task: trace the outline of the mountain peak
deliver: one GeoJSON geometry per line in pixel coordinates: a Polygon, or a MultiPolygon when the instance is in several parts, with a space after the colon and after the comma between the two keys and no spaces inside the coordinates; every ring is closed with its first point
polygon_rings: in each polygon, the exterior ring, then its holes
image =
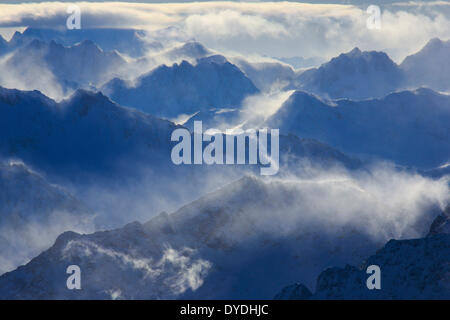
{"type": "Polygon", "coordinates": [[[93,41],[89,40],[84,40],[74,45],[75,48],[80,48],[80,49],[93,51],[102,52],[103,50],[96,44],[93,41]]]}
{"type": "Polygon", "coordinates": [[[408,80],[408,86],[413,87],[426,86],[441,91],[448,91],[450,88],[450,65],[447,63],[450,55],[450,40],[444,41],[438,38],[433,38],[419,51],[414,54],[407,56],[403,61],[400,66],[405,73],[408,80]]]}
{"type": "Polygon", "coordinates": [[[344,267],[332,267],[325,270],[317,277],[316,292],[311,295],[295,294],[295,290],[301,285],[295,284],[284,288],[276,297],[287,299],[311,299],[315,300],[326,299],[448,299],[450,293],[448,289],[448,266],[450,235],[442,234],[419,239],[407,240],[391,240],[373,256],[369,257],[360,269],[348,264],[344,267]],[[367,276],[365,268],[370,265],[378,265],[383,271],[383,290],[367,290],[366,283],[367,276]]]}
{"type": "Polygon", "coordinates": [[[351,50],[348,54],[349,55],[355,56],[359,56],[363,53],[362,52],[358,47],[355,47],[355,48],[351,50]]]}
{"type": "Polygon", "coordinates": [[[209,51],[200,43],[196,41],[192,41],[185,43],[180,49],[180,50],[184,50],[192,54],[194,52],[199,55],[204,55],[208,54],[209,51]]]}
{"type": "Polygon", "coordinates": [[[64,232],[58,236],[55,242],[55,247],[58,247],[66,245],[69,241],[81,238],[81,234],[71,231],[66,231],[64,232]]]}
{"type": "Polygon", "coordinates": [[[436,49],[440,48],[445,44],[450,42],[448,41],[444,41],[439,38],[435,37],[437,38],[433,38],[428,41],[424,48],[432,49],[436,49]]]}
{"type": "Polygon", "coordinates": [[[199,64],[206,63],[213,63],[222,65],[223,64],[228,63],[228,60],[222,55],[214,55],[210,56],[197,59],[197,63],[199,64]]]}
{"type": "MultiPolygon", "coordinates": [[[[444,41],[439,38],[431,38],[420,51],[415,54],[409,56],[405,58],[405,61],[411,57],[419,56],[423,56],[424,57],[430,55],[434,55],[438,54],[442,52],[445,52],[450,49],[450,40],[444,41]]],[[[448,53],[447,56],[448,58],[448,53]]]]}
{"type": "Polygon", "coordinates": [[[197,59],[208,55],[212,53],[200,43],[196,41],[189,41],[180,46],[174,48],[169,51],[168,55],[172,58],[177,59],[175,58],[185,57],[197,59]]]}
{"type": "Polygon", "coordinates": [[[42,41],[37,39],[33,39],[27,46],[27,48],[36,49],[41,49],[46,46],[45,42],[42,41]]]}
{"type": "Polygon", "coordinates": [[[357,47],[346,53],[343,53],[336,57],[330,60],[330,62],[323,64],[325,65],[340,62],[346,58],[355,59],[355,61],[364,61],[367,63],[371,63],[374,61],[380,61],[387,64],[392,65],[396,65],[385,52],[379,51],[362,51],[357,47]]]}
{"type": "Polygon", "coordinates": [[[283,288],[281,292],[277,294],[274,298],[274,300],[305,300],[311,297],[312,295],[311,291],[304,285],[299,283],[295,283],[295,284],[287,286],[288,287],[283,288]]]}
{"type": "Polygon", "coordinates": [[[345,53],[333,58],[328,62],[323,64],[317,69],[310,69],[302,73],[297,78],[293,89],[301,89],[332,98],[364,99],[384,96],[397,89],[401,84],[403,80],[403,74],[399,67],[392,61],[386,53],[377,51],[362,51],[358,48],[354,48],[352,51],[345,53]]]}
{"type": "Polygon", "coordinates": [[[108,82],[102,89],[107,91],[112,99],[121,105],[133,107],[159,117],[174,118],[181,114],[191,114],[213,108],[235,108],[241,105],[244,98],[250,94],[255,94],[258,90],[247,76],[237,67],[230,63],[223,63],[225,60],[219,56],[199,60],[197,64],[192,64],[184,59],[180,64],[175,63],[171,66],[162,65],[139,77],[136,85],[131,86],[121,81],[108,82]]]}
{"type": "Polygon", "coordinates": [[[98,91],[92,91],[84,89],[77,89],[69,98],[67,101],[69,101],[73,103],[90,103],[88,104],[95,103],[113,103],[109,98],[105,96],[102,92],[98,91]]]}
{"type": "Polygon", "coordinates": [[[0,86],[0,103],[3,102],[10,105],[14,105],[18,104],[23,101],[30,100],[37,100],[41,101],[45,104],[51,104],[56,102],[49,98],[37,90],[29,91],[23,91],[15,89],[10,89],[0,86]]]}
{"type": "Polygon", "coordinates": [[[450,234],[450,204],[448,204],[441,214],[435,218],[430,228],[428,236],[429,235],[430,236],[438,234],[450,234]]]}

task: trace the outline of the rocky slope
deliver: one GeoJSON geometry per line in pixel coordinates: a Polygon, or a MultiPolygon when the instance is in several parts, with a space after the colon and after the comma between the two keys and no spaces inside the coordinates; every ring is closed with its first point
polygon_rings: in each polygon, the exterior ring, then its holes
{"type": "Polygon", "coordinates": [[[326,143],[345,152],[385,159],[393,161],[399,164],[419,167],[429,169],[446,164],[450,158],[450,132],[447,124],[450,119],[450,96],[434,92],[428,89],[420,89],[415,91],[405,91],[391,94],[381,99],[373,99],[361,101],[353,101],[345,99],[329,101],[323,100],[311,94],[298,91],[292,94],[274,115],[269,118],[265,125],[272,128],[280,128],[281,133],[292,133],[305,138],[313,138],[326,143]]]}
{"type": "Polygon", "coordinates": [[[325,266],[360,261],[392,236],[401,237],[423,232],[422,227],[424,223],[412,219],[413,215],[401,217],[401,212],[392,211],[389,217],[381,215],[374,210],[385,211],[364,186],[354,187],[352,181],[340,180],[326,182],[322,180],[264,180],[253,177],[246,177],[195,201],[170,214],[162,213],[143,224],[135,222],[118,229],[85,235],[70,232],[60,235],[54,245],[24,266],[0,277],[0,299],[73,299],[90,298],[103,299],[118,298],[141,299],[180,298],[270,298],[280,283],[293,282],[295,278],[311,286],[311,282],[325,266]],[[66,288],[66,267],[73,264],[79,265],[82,271],[82,290],[72,291],[66,288]],[[339,208],[331,199],[338,199],[343,203],[354,202],[354,208],[339,208]],[[405,229],[393,229],[395,219],[407,219],[400,223],[405,229]],[[376,233],[375,229],[384,231],[376,233]]]}
{"type": "Polygon", "coordinates": [[[195,66],[186,61],[170,66],[161,66],[137,79],[135,84],[131,84],[119,79],[113,79],[101,89],[115,101],[122,105],[132,107],[160,117],[174,118],[182,114],[189,115],[199,111],[214,108],[227,108],[238,107],[246,96],[259,92],[253,84],[237,67],[223,59],[217,59],[213,57],[201,58],[195,66]]]}
{"type": "Polygon", "coordinates": [[[405,58],[400,67],[405,73],[408,86],[415,87],[425,86],[435,90],[446,91],[450,90],[450,67],[448,63],[450,56],[450,40],[444,41],[437,38],[432,39],[418,52],[405,58]]]}
{"type": "Polygon", "coordinates": [[[0,274],[13,269],[19,265],[27,262],[33,257],[44,249],[51,245],[57,235],[66,230],[77,230],[81,232],[91,232],[95,229],[94,214],[79,200],[62,187],[50,183],[41,175],[35,172],[22,163],[14,161],[5,161],[0,164],[0,212],[0,274]]]}
{"type": "Polygon", "coordinates": [[[125,66],[126,62],[116,51],[104,51],[91,41],[87,40],[69,47],[66,47],[53,41],[45,42],[35,39],[20,47],[11,54],[12,55],[2,62],[2,68],[6,71],[7,75],[0,77],[1,85],[9,87],[13,87],[21,89],[38,89],[47,94],[54,96],[53,92],[60,87],[61,93],[54,98],[59,98],[79,88],[86,88],[98,86],[111,79],[116,71],[125,66]]]}
{"type": "Polygon", "coordinates": [[[370,256],[360,267],[356,267],[348,265],[343,268],[334,267],[326,269],[318,277],[314,294],[301,284],[294,284],[283,289],[275,298],[288,300],[305,299],[440,299],[449,300],[450,293],[450,205],[432,224],[429,235],[424,238],[409,240],[391,240],[374,255],[370,256]],[[366,281],[369,276],[366,272],[367,266],[376,265],[380,267],[381,273],[381,289],[369,290],[366,285],[366,281]]]}
{"type": "Polygon", "coordinates": [[[360,99],[380,97],[384,96],[396,90],[402,86],[404,80],[404,76],[402,71],[384,52],[368,51],[363,52],[357,48],[351,51],[340,55],[323,64],[318,68],[309,69],[300,74],[293,83],[292,87],[298,89],[314,93],[331,98],[339,98],[360,99]]]}

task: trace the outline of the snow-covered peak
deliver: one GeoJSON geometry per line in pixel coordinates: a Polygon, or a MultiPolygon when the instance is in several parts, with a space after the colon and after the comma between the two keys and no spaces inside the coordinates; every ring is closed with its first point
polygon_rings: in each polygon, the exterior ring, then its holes
{"type": "Polygon", "coordinates": [[[294,82],[293,87],[309,91],[333,98],[342,98],[361,99],[373,97],[381,97],[395,90],[401,86],[403,79],[402,71],[398,67],[384,52],[370,51],[362,51],[355,47],[352,51],[340,55],[323,64],[318,69],[311,69],[301,73],[294,82]]]}
{"type": "Polygon", "coordinates": [[[142,76],[132,86],[127,82],[115,79],[107,83],[102,90],[115,101],[122,105],[136,108],[157,116],[168,118],[175,118],[181,115],[191,114],[212,108],[235,108],[240,106],[244,98],[248,95],[257,93],[258,89],[254,85],[235,65],[225,62],[221,59],[217,61],[218,57],[201,59],[194,65],[186,61],[169,66],[162,65],[142,76]]]}
{"type": "Polygon", "coordinates": [[[211,56],[199,58],[197,61],[198,64],[209,63],[222,64],[229,63],[227,59],[222,55],[211,55],[211,56]]]}
{"type": "Polygon", "coordinates": [[[28,88],[39,89],[43,88],[44,92],[48,95],[62,88],[62,96],[80,87],[88,87],[101,84],[105,81],[111,79],[115,72],[126,64],[125,60],[115,51],[110,52],[101,50],[96,44],[89,40],[83,41],[72,46],[66,47],[52,40],[48,43],[37,39],[34,40],[16,50],[9,59],[4,62],[4,67],[10,74],[9,78],[0,78],[0,83],[5,82],[12,81],[10,78],[20,81],[28,88]],[[39,78],[35,75],[40,74],[39,78]]]}
{"type": "MultiPolygon", "coordinates": [[[[367,63],[375,63],[375,68],[386,68],[387,70],[391,68],[395,68],[395,64],[389,57],[386,53],[379,51],[362,51],[356,47],[348,53],[341,53],[338,57],[332,58],[330,62],[323,64],[322,67],[327,68],[331,71],[334,69],[339,69],[345,66],[346,67],[352,66],[357,67],[357,66],[362,67],[367,63]]],[[[355,70],[349,70],[351,72],[355,70]]]]}
{"type": "Polygon", "coordinates": [[[16,32],[9,43],[12,48],[18,48],[23,45],[28,43],[34,39],[37,39],[46,42],[54,41],[68,47],[73,46],[84,41],[91,41],[95,43],[105,51],[111,51],[115,50],[135,57],[143,55],[148,48],[156,44],[144,42],[146,32],[142,30],[119,28],[86,28],[70,30],[62,29],[52,29],[29,27],[22,32],[16,32]]]}
{"type": "Polygon", "coordinates": [[[96,92],[84,89],[77,89],[67,100],[66,98],[65,102],[71,102],[69,103],[75,105],[98,104],[113,104],[113,102],[101,92],[100,91],[96,92]]]}
{"type": "Polygon", "coordinates": [[[438,93],[425,88],[413,91],[405,91],[393,93],[381,99],[370,99],[362,101],[352,101],[347,99],[335,100],[328,100],[321,99],[309,93],[297,91],[281,106],[277,112],[266,121],[267,126],[273,128],[280,128],[280,132],[285,134],[293,133],[300,137],[317,139],[347,153],[355,153],[366,157],[390,159],[400,164],[410,165],[427,169],[447,163],[450,158],[448,145],[449,141],[449,128],[447,124],[450,119],[450,96],[438,93]],[[395,131],[395,139],[392,138],[395,131]]]}
{"type": "Polygon", "coordinates": [[[9,160],[0,163],[0,187],[2,191],[0,195],[0,273],[13,270],[17,266],[26,262],[51,244],[56,236],[63,231],[69,229],[85,232],[92,232],[94,228],[94,214],[80,201],[62,187],[48,182],[44,176],[38,173],[22,162],[17,160],[9,160]]]}
{"type": "Polygon", "coordinates": [[[39,101],[41,104],[50,105],[56,104],[56,102],[43,94],[39,90],[27,91],[5,88],[0,85],[0,103],[4,103],[9,105],[13,105],[24,104],[39,101]]]}
{"type": "Polygon", "coordinates": [[[436,217],[430,228],[429,234],[424,238],[409,240],[390,240],[381,249],[364,261],[359,268],[349,265],[343,267],[329,267],[318,276],[314,295],[302,284],[296,283],[283,288],[275,297],[275,299],[288,300],[327,299],[450,299],[450,282],[448,261],[450,261],[450,205],[448,205],[442,214],[436,217]],[[366,272],[367,267],[371,265],[379,266],[381,271],[381,290],[369,290],[366,285],[366,280],[369,276],[366,272]]]}
{"type": "MultiPolygon", "coordinates": [[[[21,268],[0,277],[0,298],[36,298],[67,299],[86,298],[109,299],[111,291],[120,291],[122,298],[137,299],[180,298],[184,299],[206,297],[219,299],[232,298],[271,298],[281,284],[294,282],[296,278],[309,286],[318,273],[331,264],[358,263],[386,241],[389,235],[374,237],[370,230],[376,224],[375,203],[357,206],[351,212],[335,205],[326,205],[334,198],[339,203],[351,202],[357,204],[362,199],[373,202],[373,196],[362,186],[356,187],[347,179],[318,180],[274,179],[264,179],[254,176],[247,176],[224,187],[217,189],[170,214],[162,213],[143,224],[136,222],[130,223],[122,228],[83,235],[76,233],[63,233],[52,247],[21,268]],[[65,267],[75,263],[85,270],[82,291],[72,291],[65,288],[65,267]],[[40,281],[34,281],[36,273],[40,275],[40,281]],[[312,192],[315,196],[315,203],[311,196],[312,192]]],[[[379,227],[384,232],[392,226],[390,215],[381,215],[384,220],[379,227]]],[[[291,296],[298,291],[306,296],[307,290],[303,287],[294,287],[285,294],[291,296]]]]}
{"type": "Polygon", "coordinates": [[[137,161],[137,154],[148,162],[159,157],[164,157],[170,161],[170,134],[175,126],[168,121],[158,119],[140,112],[119,106],[101,93],[84,90],[78,90],[69,98],[59,103],[47,98],[38,92],[24,92],[17,90],[0,88],[0,130],[3,141],[0,153],[18,157],[31,164],[53,172],[62,172],[68,174],[86,170],[96,172],[100,172],[117,161],[119,157],[130,157],[137,161]]]}
{"type": "Polygon", "coordinates": [[[200,43],[195,41],[191,41],[185,43],[170,50],[166,55],[171,59],[176,59],[185,58],[198,59],[209,55],[213,53],[200,43]]]}
{"type": "Polygon", "coordinates": [[[450,40],[444,41],[438,38],[434,38],[429,40],[425,46],[418,52],[414,54],[407,56],[402,63],[402,67],[406,69],[411,68],[414,63],[416,63],[415,59],[424,58],[431,59],[433,56],[446,55],[448,56],[448,52],[450,49],[450,40]]]}
{"type": "Polygon", "coordinates": [[[446,91],[450,89],[450,67],[448,63],[450,56],[450,40],[446,41],[443,41],[437,38],[431,40],[418,52],[405,58],[400,66],[406,73],[407,81],[408,79],[407,85],[416,87],[421,86],[427,86],[436,90],[446,91]]]}
{"type": "Polygon", "coordinates": [[[274,60],[264,61],[247,61],[246,59],[239,57],[235,57],[230,60],[237,65],[252,81],[261,91],[269,92],[287,86],[295,77],[295,73],[292,67],[274,60]]]}
{"type": "MultiPolygon", "coordinates": [[[[450,234],[440,234],[425,238],[409,240],[391,240],[380,250],[374,255],[368,258],[366,262],[359,269],[348,265],[343,268],[336,267],[327,269],[318,276],[316,291],[309,299],[418,299],[450,299],[450,283],[448,262],[450,258],[450,234]],[[379,266],[381,271],[381,290],[369,290],[366,285],[366,281],[369,276],[366,272],[366,268],[371,265],[379,266]]],[[[306,297],[298,296],[293,299],[303,299],[306,297]]]]}

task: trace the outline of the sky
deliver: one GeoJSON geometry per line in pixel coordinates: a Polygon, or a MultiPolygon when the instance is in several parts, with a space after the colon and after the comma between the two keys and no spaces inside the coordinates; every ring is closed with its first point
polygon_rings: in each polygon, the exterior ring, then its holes
{"type": "MultiPolygon", "coordinates": [[[[403,0],[307,0],[305,1],[296,1],[294,2],[308,3],[325,4],[323,3],[340,4],[386,4],[393,3],[410,2],[403,0]]],[[[86,0],[83,2],[120,2],[151,3],[177,3],[184,2],[182,3],[191,2],[208,2],[203,0],[191,1],[173,0],[175,1],[153,0],[136,0],[132,1],[120,0],[102,0],[98,1],[90,0],[86,0]]],[[[49,1],[35,0],[4,0],[0,3],[11,3],[15,4],[20,3],[32,3],[47,2],[49,1]]],[[[423,0],[420,2],[427,3],[436,2],[436,0],[423,0]]],[[[75,2],[72,0],[60,0],[57,2],[75,2]]],[[[260,2],[270,2],[268,1],[257,1],[260,2]]],[[[234,2],[240,2],[239,0],[234,2]]],[[[257,2],[256,0],[252,2],[257,2]]]]}
{"type": "MultiPolygon", "coordinates": [[[[357,47],[363,50],[385,51],[398,63],[408,55],[417,52],[432,38],[437,37],[446,40],[450,38],[450,1],[399,2],[386,4],[387,1],[373,0],[372,4],[379,5],[381,12],[381,29],[375,30],[367,28],[367,21],[370,15],[367,11],[368,4],[363,5],[362,1],[352,0],[359,5],[345,4],[310,4],[295,2],[230,2],[162,3],[157,4],[151,3],[118,2],[100,3],[88,2],[78,3],[81,9],[83,28],[111,27],[116,28],[135,28],[153,31],[170,27],[176,27],[185,39],[195,39],[210,48],[225,53],[233,53],[251,57],[320,57],[327,59],[357,47]]],[[[58,28],[65,27],[67,4],[60,2],[32,3],[9,5],[2,2],[0,6],[0,33],[6,38],[10,37],[15,30],[22,30],[27,26],[42,28],[58,28]]],[[[335,1],[342,3],[348,1],[335,1]]]]}

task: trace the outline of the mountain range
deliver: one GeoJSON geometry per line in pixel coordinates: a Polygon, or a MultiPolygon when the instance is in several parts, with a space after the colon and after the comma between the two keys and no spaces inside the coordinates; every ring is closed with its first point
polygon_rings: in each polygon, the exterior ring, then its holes
{"type": "Polygon", "coordinates": [[[98,86],[104,82],[112,78],[115,71],[123,67],[126,62],[116,51],[106,52],[102,50],[95,44],[91,41],[87,40],[69,47],[66,47],[53,41],[45,42],[35,39],[15,51],[4,63],[5,68],[9,71],[7,78],[19,78],[15,81],[22,81],[26,83],[26,79],[35,79],[34,82],[40,82],[41,86],[47,85],[37,74],[36,65],[40,68],[46,68],[49,72],[53,81],[63,89],[63,93],[67,94],[79,88],[86,88],[98,86]]]}
{"type": "MultiPolygon", "coordinates": [[[[115,165],[120,155],[135,155],[140,153],[147,163],[164,156],[164,149],[169,156],[171,147],[167,143],[170,139],[170,135],[175,126],[171,123],[140,112],[118,106],[102,94],[83,90],[78,90],[68,99],[58,103],[37,91],[23,91],[0,88],[0,126],[1,136],[0,152],[7,157],[16,157],[47,172],[56,172],[61,169],[67,173],[74,171],[79,172],[94,170],[111,170],[115,165]]],[[[138,161],[137,156],[133,160],[138,161]]]]}
{"type": "Polygon", "coordinates": [[[103,51],[112,51],[116,50],[120,52],[134,57],[138,57],[144,55],[146,51],[154,49],[158,50],[162,48],[162,44],[155,41],[145,41],[146,32],[142,30],[119,28],[85,28],[69,30],[65,29],[52,29],[44,28],[28,27],[22,32],[16,31],[8,44],[9,50],[16,49],[34,40],[39,40],[43,42],[49,42],[54,41],[64,46],[69,47],[85,41],[91,41],[97,44],[103,51]]]}
{"type": "MultiPolygon", "coordinates": [[[[19,159],[47,178],[51,183],[65,186],[95,212],[97,225],[111,228],[142,217],[148,217],[162,210],[173,209],[200,196],[212,188],[216,188],[236,179],[247,173],[256,172],[260,166],[224,165],[198,166],[174,165],[171,159],[171,151],[176,142],[171,141],[171,133],[180,126],[135,110],[119,106],[102,94],[79,89],[69,98],[58,103],[37,91],[24,91],[0,88],[0,157],[7,159],[19,159]],[[196,188],[179,188],[187,184],[195,184],[196,188]]],[[[301,171],[304,166],[356,168],[362,167],[362,162],[314,139],[301,139],[291,134],[280,138],[280,172],[301,171]]]]}
{"type": "MultiPolygon", "coordinates": [[[[150,32],[130,29],[102,29],[60,30],[28,28],[7,40],[0,38],[0,189],[5,191],[0,195],[0,299],[272,299],[436,299],[449,298],[449,209],[440,212],[448,201],[450,146],[450,102],[447,60],[450,56],[450,42],[432,38],[423,49],[396,65],[385,52],[350,50],[315,68],[297,70],[274,59],[232,57],[205,47],[175,27],[150,32]],[[280,170],[275,177],[259,177],[260,165],[174,165],[171,159],[171,132],[184,127],[191,131],[195,120],[203,120],[203,128],[271,128],[280,130],[280,170]],[[367,267],[373,263],[382,269],[382,290],[369,291],[365,285],[367,267]],[[66,289],[67,267],[74,264],[82,268],[82,291],[66,289]]],[[[314,63],[296,58],[289,63],[314,63]]]]}
{"type": "Polygon", "coordinates": [[[303,72],[296,78],[293,87],[332,98],[339,98],[360,99],[385,96],[400,87],[404,81],[401,69],[383,52],[363,52],[357,48],[351,51],[340,55],[323,64],[318,68],[309,69],[303,72]]]}
{"type": "Polygon", "coordinates": [[[394,93],[380,99],[371,99],[360,101],[355,101],[344,99],[327,101],[309,93],[298,91],[294,92],[284,104],[265,123],[268,127],[277,128],[284,134],[292,133],[305,138],[312,138],[322,141],[347,153],[357,154],[361,157],[367,157],[387,159],[399,164],[413,166],[427,169],[440,166],[448,162],[450,155],[450,133],[448,123],[450,119],[450,97],[445,94],[440,94],[428,89],[419,89],[414,91],[406,91],[394,93]]]}
{"type": "Polygon", "coordinates": [[[434,37],[420,51],[415,54],[406,57],[400,65],[400,68],[405,72],[408,85],[415,87],[426,86],[441,91],[450,91],[450,68],[447,62],[450,57],[450,40],[444,41],[434,37]]]}
{"type": "Polygon", "coordinates": [[[423,238],[408,240],[391,240],[374,255],[365,260],[360,267],[350,266],[328,268],[319,275],[317,279],[316,290],[313,294],[305,285],[298,283],[286,287],[274,297],[281,300],[314,299],[410,299],[431,299],[448,300],[450,296],[450,268],[448,262],[450,258],[450,206],[446,211],[436,218],[430,229],[429,235],[423,238]],[[366,272],[367,266],[376,265],[380,267],[381,273],[381,289],[369,290],[366,285],[366,280],[369,276],[366,272]]]}
{"type": "Polygon", "coordinates": [[[370,98],[379,98],[399,90],[410,89],[416,89],[420,87],[426,87],[438,91],[448,91],[450,82],[446,61],[450,58],[450,40],[444,41],[436,38],[429,41],[420,51],[405,58],[403,62],[399,65],[392,61],[385,52],[365,51],[355,48],[349,52],[341,54],[317,68],[311,68],[300,73],[287,88],[303,90],[333,99],[343,98],[360,100],[370,98]]]}
{"type": "Polygon", "coordinates": [[[19,265],[27,262],[49,246],[59,234],[68,229],[84,232],[95,230],[94,213],[82,202],[60,186],[51,184],[40,174],[35,172],[24,164],[16,161],[11,160],[0,163],[0,186],[1,192],[0,199],[0,273],[13,270],[19,265]]]}
{"type": "Polygon", "coordinates": [[[282,283],[292,282],[296,279],[311,285],[311,280],[326,266],[349,262],[356,263],[392,237],[405,237],[426,233],[424,221],[431,221],[435,214],[426,214],[416,219],[405,217],[403,230],[392,228],[396,212],[377,221],[373,199],[364,189],[359,190],[348,181],[332,182],[300,180],[296,181],[267,180],[247,176],[182,207],[172,214],[162,213],[145,223],[131,223],[122,228],[85,235],[69,232],[61,234],[52,247],[16,270],[0,276],[0,299],[146,299],[199,298],[270,299],[282,283]],[[82,271],[82,290],[71,291],[66,288],[66,267],[73,264],[79,265],[82,271]],[[356,203],[362,200],[365,206],[357,206],[351,211],[333,205],[330,196],[339,198],[341,202],[352,201],[356,203]],[[364,220],[367,225],[379,224],[384,233],[375,236],[370,229],[363,227],[364,220]],[[316,201],[311,198],[312,194],[316,196],[316,201]],[[328,188],[333,190],[330,195],[328,188]]]}
{"type": "Polygon", "coordinates": [[[138,109],[160,117],[176,117],[182,114],[190,114],[210,108],[226,108],[239,106],[243,99],[248,95],[257,93],[258,89],[252,83],[236,66],[221,58],[214,56],[199,59],[195,65],[186,61],[170,66],[163,65],[138,78],[133,85],[117,78],[107,83],[102,89],[107,95],[120,104],[138,109]]]}

